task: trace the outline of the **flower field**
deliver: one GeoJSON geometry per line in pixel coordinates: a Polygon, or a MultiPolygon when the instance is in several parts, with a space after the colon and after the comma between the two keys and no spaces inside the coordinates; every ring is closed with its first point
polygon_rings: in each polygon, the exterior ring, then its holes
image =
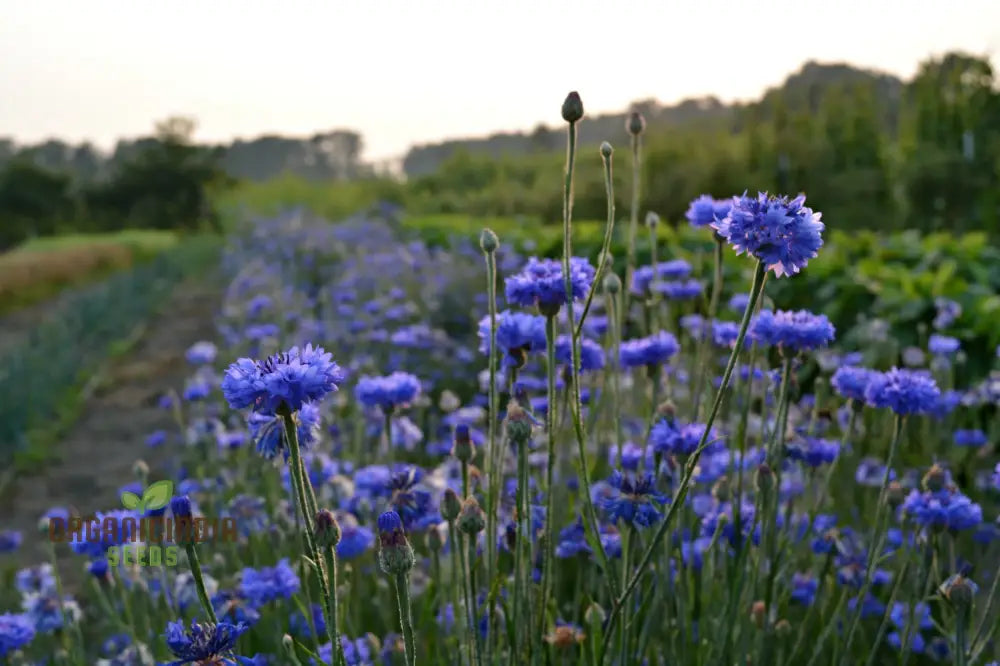
{"type": "MultiPolygon", "coordinates": [[[[176,427],[149,433],[145,441],[108,443],[135,457],[135,481],[121,489],[121,506],[54,507],[40,518],[38,535],[0,531],[0,554],[32,541],[45,543],[50,559],[10,571],[0,592],[0,662],[12,664],[492,665],[502,664],[846,666],[892,664],[982,666],[1000,660],[1000,417],[1000,347],[979,368],[964,368],[964,339],[983,349],[992,328],[955,330],[963,311],[956,301],[938,297],[931,326],[901,344],[873,332],[842,338],[831,313],[803,309],[793,283],[806,278],[836,222],[811,209],[805,196],[719,192],[694,199],[686,217],[704,262],[659,239],[660,220],[633,190],[626,228],[616,235],[614,203],[592,253],[575,252],[572,207],[575,170],[602,167],[611,203],[615,150],[603,143],[599,156],[576,154],[576,130],[583,105],[573,92],[562,106],[568,142],[561,247],[555,256],[536,256],[491,231],[432,245],[404,234],[390,209],[333,223],[298,212],[255,221],[230,237],[219,264],[227,280],[215,337],[189,348],[190,378],[159,400],[176,427]],[[171,465],[152,469],[140,460],[148,447],[169,450],[171,465]]],[[[627,124],[636,152],[645,126],[636,113],[627,124]]]]}

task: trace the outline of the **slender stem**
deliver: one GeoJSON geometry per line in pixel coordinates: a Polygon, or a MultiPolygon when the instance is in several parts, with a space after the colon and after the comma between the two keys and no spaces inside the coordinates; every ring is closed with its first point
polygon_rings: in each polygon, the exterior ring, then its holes
{"type": "Polygon", "coordinates": [[[456,547],[460,563],[462,587],[465,610],[464,614],[466,627],[468,634],[466,638],[469,654],[470,666],[478,660],[476,646],[477,642],[475,638],[476,625],[472,601],[474,593],[472,589],[466,558],[465,537],[459,530],[456,547]]]}
{"type": "Polygon", "coordinates": [[[955,646],[954,650],[955,658],[955,666],[966,666],[967,662],[966,645],[966,635],[969,612],[969,608],[958,608],[956,616],[955,646]]]}
{"type": "Polygon", "coordinates": [[[206,590],[199,560],[194,543],[189,540],[184,544],[192,574],[198,596],[207,618],[213,625],[218,623],[216,615],[206,590]]]}
{"type": "Polygon", "coordinates": [[[916,589],[921,591],[921,597],[909,604],[907,615],[906,625],[903,631],[903,639],[901,643],[899,665],[905,666],[909,657],[910,651],[912,629],[915,621],[917,603],[927,597],[930,591],[934,551],[933,543],[929,540],[924,549],[919,575],[920,581],[916,589]]]}
{"type": "MultiPolygon", "coordinates": [[[[451,591],[453,612],[459,636],[464,636],[467,622],[466,616],[462,609],[464,601],[460,602],[460,598],[465,599],[464,576],[464,571],[460,569],[461,545],[458,539],[458,534],[454,521],[448,521],[448,542],[451,553],[452,572],[451,579],[451,591]]],[[[467,641],[460,641],[465,643],[468,653],[468,661],[470,666],[473,662],[471,643],[467,641]]]]}
{"type": "Polygon", "coordinates": [[[416,662],[415,640],[412,622],[408,573],[403,572],[396,574],[395,583],[401,627],[404,638],[404,643],[406,662],[408,666],[414,666],[416,662]]]}
{"type": "Polygon", "coordinates": [[[580,338],[586,318],[589,313],[593,297],[603,277],[609,254],[613,233],[615,218],[615,210],[612,172],[613,168],[611,156],[606,157],[602,155],[604,169],[607,206],[607,218],[604,237],[595,276],[587,295],[580,319],[576,326],[574,334],[576,338],[580,338]]]}
{"type": "Polygon", "coordinates": [[[334,652],[334,663],[344,663],[345,659],[343,652],[343,647],[339,638],[339,618],[337,596],[337,576],[338,568],[335,547],[327,547],[325,551],[329,590],[329,594],[325,596],[324,601],[329,620],[328,631],[334,652]]]}
{"type": "Polygon", "coordinates": [[[891,612],[896,600],[902,581],[906,578],[910,564],[908,559],[894,578],[893,584],[876,637],[875,643],[869,650],[869,656],[865,666],[874,666],[876,657],[890,622],[891,612]]]}
{"type": "Polygon", "coordinates": [[[479,615],[477,605],[476,592],[477,588],[475,566],[475,559],[477,547],[477,535],[468,535],[468,555],[467,564],[468,568],[470,613],[472,620],[472,640],[476,647],[476,663],[480,666],[482,666],[482,657],[483,653],[481,636],[478,627],[478,619],[479,615]]]}
{"type": "MultiPolygon", "coordinates": [[[[523,570],[525,566],[525,558],[523,554],[526,549],[530,549],[530,521],[528,513],[527,493],[528,489],[527,442],[518,444],[517,467],[518,471],[515,502],[517,507],[516,534],[514,546],[514,595],[512,612],[514,633],[518,635],[524,629],[523,624],[530,628],[530,621],[524,624],[519,621],[523,606],[527,606],[527,576],[523,570]]],[[[529,645],[529,635],[524,635],[518,642],[521,646],[529,645]]],[[[516,651],[511,645],[511,657],[514,658],[516,651]]]]}
{"type": "MultiPolygon", "coordinates": [[[[496,509],[499,502],[499,492],[502,485],[503,469],[498,463],[496,434],[498,410],[496,383],[496,329],[497,325],[496,292],[496,268],[495,251],[484,252],[486,264],[488,305],[490,321],[490,340],[488,356],[489,374],[487,427],[488,443],[486,457],[487,501],[487,528],[486,532],[487,562],[487,582],[496,575],[497,549],[496,537],[497,531],[496,509]]],[[[495,598],[490,594],[488,613],[488,635],[492,643],[496,635],[495,598]]]]}
{"type": "MultiPolygon", "coordinates": [[[[724,239],[716,234],[714,253],[714,275],[712,292],[706,318],[706,325],[710,326],[717,313],[722,290],[723,278],[723,259],[724,239]]],[[[704,371],[704,354],[709,345],[709,336],[703,331],[697,348],[698,368],[695,376],[694,401],[693,411],[696,421],[700,420],[701,394],[703,389],[704,371]]]]}
{"type": "Polygon", "coordinates": [[[858,600],[843,647],[843,659],[841,663],[845,666],[850,662],[850,652],[855,634],[859,624],[864,601],[870,589],[876,562],[884,546],[885,538],[885,531],[881,528],[883,509],[886,504],[886,495],[891,473],[892,467],[903,429],[904,417],[897,413],[894,417],[893,437],[887,457],[885,471],[879,495],[873,529],[873,538],[867,557],[864,580],[858,596],[858,600]]]}
{"type": "MultiPolygon", "coordinates": [[[[661,330],[660,311],[660,305],[662,301],[660,294],[652,288],[651,283],[648,304],[650,324],[647,334],[651,335],[661,330]]],[[[657,250],[657,230],[656,226],[649,226],[650,252],[650,264],[653,269],[654,283],[658,275],[657,268],[658,263],[657,250]]]]}
{"type": "Polygon", "coordinates": [[[766,265],[758,259],[751,285],[750,296],[735,344],[723,375],[722,381],[706,421],[705,428],[695,451],[690,455],[685,467],[684,473],[674,499],[644,552],[637,567],[628,584],[613,604],[609,615],[601,650],[599,661],[603,660],[611,630],[621,611],[625,599],[645,572],[667,531],[673,517],[683,503],[702,452],[708,444],[709,435],[727,389],[738,357],[746,336],[752,313],[760,296],[766,271],[766,265]]]}
{"type": "MultiPolygon", "coordinates": [[[[990,619],[997,598],[998,586],[1000,583],[1000,569],[999,567],[994,577],[987,598],[986,607],[969,645],[969,651],[974,654],[976,646],[983,637],[990,619]]],[[[975,658],[971,659],[974,663],[975,658]]]]}
{"type": "MultiPolygon", "coordinates": [[[[545,485],[546,499],[545,533],[550,534],[554,529],[554,501],[555,497],[554,480],[554,471],[556,455],[556,426],[555,349],[556,323],[554,315],[550,315],[546,317],[547,389],[548,400],[547,415],[547,452],[545,485]]],[[[554,539],[546,538],[544,544],[542,578],[538,614],[539,614],[537,635],[542,636],[545,632],[545,619],[551,582],[554,553],[554,539]]],[[[523,515],[522,520],[528,518],[523,515]]]]}
{"type": "Polygon", "coordinates": [[[640,135],[632,135],[631,139],[632,159],[632,190],[626,266],[626,279],[623,294],[623,310],[627,315],[629,303],[629,292],[636,261],[636,239],[638,224],[638,214],[640,198],[640,135]]]}

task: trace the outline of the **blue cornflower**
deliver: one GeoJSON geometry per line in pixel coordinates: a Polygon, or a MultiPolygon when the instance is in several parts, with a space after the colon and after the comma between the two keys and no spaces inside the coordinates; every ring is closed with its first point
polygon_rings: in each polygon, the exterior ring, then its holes
{"type": "Polygon", "coordinates": [[[230,590],[224,590],[214,594],[210,600],[218,618],[234,624],[239,623],[245,623],[252,626],[260,619],[260,614],[257,609],[248,604],[248,600],[238,592],[230,590]]]}
{"type": "Polygon", "coordinates": [[[644,296],[649,290],[651,284],[658,279],[680,279],[688,277],[692,270],[691,265],[682,258],[659,263],[655,266],[649,265],[638,267],[633,273],[630,291],[637,296],[644,296]]]}
{"type": "Polygon", "coordinates": [[[663,364],[679,351],[680,347],[674,335],[666,331],[661,331],[656,334],[643,338],[630,340],[622,342],[620,348],[620,362],[623,367],[652,366],[663,364]]]}
{"type": "Polygon", "coordinates": [[[831,384],[837,393],[846,398],[857,401],[865,401],[865,392],[873,376],[878,375],[877,371],[861,367],[842,366],[831,376],[831,384]]]}
{"type": "Polygon", "coordinates": [[[121,545],[128,541],[132,538],[132,531],[137,525],[139,516],[135,512],[124,510],[113,510],[108,512],[97,512],[94,519],[84,521],[84,527],[79,533],[73,532],[70,537],[70,547],[74,552],[94,558],[104,557],[108,548],[121,545]]]}
{"type": "Polygon", "coordinates": [[[727,216],[733,204],[732,199],[716,199],[706,194],[698,197],[691,202],[685,215],[692,227],[702,227],[711,225],[727,216]]]}
{"type": "Polygon", "coordinates": [[[950,356],[959,350],[961,345],[960,341],[956,338],[933,333],[928,340],[928,350],[933,354],[939,356],[950,356]]]}
{"type": "Polygon", "coordinates": [[[409,373],[397,371],[387,376],[376,377],[364,376],[360,378],[355,390],[356,397],[361,404],[367,407],[378,407],[388,413],[399,407],[408,406],[417,396],[421,390],[421,384],[417,377],[409,373]]]}
{"type": "Polygon", "coordinates": [[[188,362],[194,365],[204,365],[213,363],[217,355],[217,346],[211,342],[205,341],[200,341],[193,344],[186,352],[185,356],[188,362]]]}
{"type": "MultiPolygon", "coordinates": [[[[605,363],[604,352],[600,345],[593,341],[585,338],[580,338],[580,372],[603,369],[605,363]]],[[[556,339],[555,354],[557,362],[568,365],[571,363],[571,336],[561,336],[556,339]]]]}
{"type": "MultiPolygon", "coordinates": [[[[544,351],[546,344],[545,317],[507,310],[497,313],[496,340],[504,368],[522,367],[526,361],[526,353],[533,351],[544,351]]],[[[490,319],[488,315],[479,322],[478,332],[480,339],[480,352],[489,353],[490,335],[490,319]]]]}
{"type": "Polygon", "coordinates": [[[1000,491],[1000,463],[997,463],[992,474],[991,473],[990,481],[992,485],[995,490],[1000,491]]]}
{"type": "MultiPolygon", "coordinates": [[[[879,459],[869,457],[861,460],[858,465],[855,475],[855,481],[860,485],[871,487],[877,487],[881,485],[884,478],[886,467],[879,459]]],[[[896,475],[894,471],[890,470],[889,480],[896,480],[896,475]]]]}
{"type": "Polygon", "coordinates": [[[585,529],[581,519],[579,517],[576,522],[560,531],[559,540],[555,549],[555,556],[561,559],[571,558],[577,555],[582,555],[589,556],[593,552],[586,540],[585,535],[585,529]]]}
{"type": "Polygon", "coordinates": [[[816,257],[823,242],[821,234],[825,227],[820,220],[821,214],[804,206],[805,195],[794,198],[770,196],[760,192],[756,198],[744,195],[733,199],[733,206],[724,219],[713,221],[711,226],[732,245],[738,254],[747,253],[764,262],[769,270],[773,270],[778,277],[795,274],[805,267],[809,259],[816,257]]]}
{"type": "Polygon", "coordinates": [[[8,553],[16,551],[21,545],[23,541],[23,536],[21,532],[16,530],[4,530],[0,532],[0,553],[8,553]]]}
{"type": "MultiPolygon", "coordinates": [[[[347,666],[374,666],[376,662],[371,652],[371,643],[365,638],[350,639],[344,636],[340,636],[340,641],[347,666]]],[[[320,646],[318,655],[324,664],[334,663],[333,656],[332,644],[328,642],[320,646]]],[[[389,664],[389,660],[383,663],[389,664]]]]}
{"type": "Polygon", "coordinates": [[[155,448],[161,446],[167,440],[167,433],[163,430],[156,430],[148,435],[145,441],[146,445],[151,448],[155,448]]]}
{"type": "Polygon", "coordinates": [[[697,298],[701,296],[704,290],[704,285],[700,280],[691,279],[685,280],[659,282],[652,283],[652,290],[672,300],[689,300],[697,298]]]}
{"type": "Polygon", "coordinates": [[[374,532],[369,528],[358,525],[350,521],[338,521],[341,525],[341,539],[336,548],[337,557],[345,561],[355,559],[365,553],[374,545],[375,537],[374,532]]]}
{"type": "Polygon", "coordinates": [[[6,613],[0,616],[0,657],[6,657],[28,645],[35,637],[34,623],[26,615],[6,613]]]}
{"type": "Polygon", "coordinates": [[[283,558],[273,567],[264,567],[258,570],[248,567],[243,569],[240,584],[240,592],[254,607],[260,607],[271,601],[282,599],[288,599],[300,589],[300,580],[290,565],[287,558],[283,558]]]}
{"type": "MultiPolygon", "coordinates": [[[[717,346],[724,348],[732,348],[736,343],[739,333],[740,325],[735,322],[715,320],[711,322],[712,337],[713,343],[717,346]]],[[[749,337],[744,338],[744,347],[748,347],[750,343],[749,337]]]]}
{"type": "Polygon", "coordinates": [[[935,408],[940,392],[932,377],[925,373],[895,368],[883,373],[877,373],[871,379],[865,391],[865,399],[868,405],[880,408],[887,407],[897,414],[904,415],[929,412],[935,408]]]}
{"type": "Polygon", "coordinates": [[[233,652],[237,639],[250,628],[244,622],[236,625],[224,622],[214,625],[191,623],[190,630],[186,631],[182,621],[168,623],[165,635],[167,646],[178,659],[166,666],[181,666],[185,664],[213,664],[219,666],[225,666],[250,663],[246,658],[233,656],[233,652]]]}
{"type": "Polygon", "coordinates": [[[749,293],[739,293],[732,296],[728,302],[729,309],[733,312],[742,315],[745,311],[749,303],[750,297],[749,293]]]}
{"type": "Polygon", "coordinates": [[[326,635],[326,627],[323,608],[319,603],[313,603],[310,610],[311,619],[307,619],[300,610],[294,610],[289,619],[289,625],[290,633],[294,636],[302,638],[306,638],[312,636],[312,626],[315,625],[317,637],[326,635]]]}
{"type": "MultiPolygon", "coordinates": [[[[698,444],[705,433],[705,424],[699,423],[687,424],[679,427],[673,422],[667,419],[662,419],[654,425],[650,431],[649,442],[655,452],[671,455],[691,455],[697,448],[698,444]]],[[[705,454],[721,450],[725,446],[714,427],[706,440],[705,454]]]]}
{"type": "Polygon", "coordinates": [[[45,593],[56,589],[56,585],[52,565],[47,563],[43,563],[34,566],[21,569],[15,574],[15,587],[24,594],[35,593],[45,593]]]}
{"type": "Polygon", "coordinates": [[[805,310],[795,311],[780,311],[773,312],[765,310],[759,313],[750,326],[749,335],[759,343],[786,348],[796,351],[806,351],[824,347],[834,339],[835,331],[834,327],[825,315],[815,315],[805,310]]]}
{"type": "Polygon", "coordinates": [[[839,453],[840,447],[839,443],[833,440],[811,437],[806,437],[791,444],[787,448],[787,454],[790,459],[800,461],[811,467],[818,467],[823,464],[833,463],[839,453]]]}
{"type": "Polygon", "coordinates": [[[910,518],[923,527],[940,530],[961,530],[976,528],[983,520],[981,507],[959,491],[947,488],[936,492],[912,490],[900,507],[901,514],[910,518]]]}
{"type": "MultiPolygon", "coordinates": [[[[250,412],[247,421],[251,438],[255,442],[257,451],[264,459],[272,459],[280,451],[286,460],[289,454],[288,449],[285,445],[285,432],[283,418],[271,412],[261,411],[250,412]]],[[[305,402],[293,417],[295,422],[300,447],[307,450],[318,440],[320,431],[320,412],[315,403],[305,402]]]]}
{"type": "Polygon", "coordinates": [[[814,577],[807,573],[794,573],[792,580],[791,600],[806,606],[811,606],[815,600],[815,596],[818,590],[819,584],[818,580],[814,577]]]}
{"type": "Polygon", "coordinates": [[[933,324],[934,329],[941,330],[950,326],[957,318],[961,316],[962,310],[961,305],[954,301],[943,298],[936,298],[935,303],[937,311],[933,324]]]}
{"type": "Polygon", "coordinates": [[[406,530],[421,529],[429,525],[440,522],[440,517],[435,507],[431,493],[419,485],[422,476],[421,469],[410,465],[392,476],[387,485],[387,490],[390,496],[389,503],[402,520],[406,530]]]}
{"type": "Polygon", "coordinates": [[[77,621],[81,613],[79,607],[71,597],[66,597],[61,601],[55,589],[44,592],[25,595],[22,600],[22,606],[26,616],[32,621],[35,631],[39,633],[50,633],[64,628],[64,618],[71,624],[77,621]]]}
{"type": "Polygon", "coordinates": [[[261,362],[244,357],[229,366],[222,381],[222,392],[233,409],[248,407],[267,412],[277,412],[283,405],[292,411],[298,411],[305,402],[319,400],[329,393],[336,390],[344,375],[340,367],[332,360],[332,356],[321,347],[314,347],[310,344],[302,348],[292,347],[289,351],[273,355],[261,362]]]}
{"type": "Polygon", "coordinates": [[[956,430],[953,434],[953,441],[957,446],[978,447],[985,445],[988,441],[987,435],[982,430],[976,429],[968,430],[956,430]]]}
{"type": "MultiPolygon", "coordinates": [[[[643,448],[629,441],[623,444],[621,452],[622,468],[628,471],[636,471],[643,456],[643,448]]],[[[608,458],[609,465],[613,467],[617,464],[618,456],[618,449],[617,445],[612,445],[609,449],[608,458]]],[[[654,466],[654,458],[652,446],[646,452],[645,466],[650,469],[654,466]]]]}
{"type": "Polygon", "coordinates": [[[241,536],[248,537],[252,534],[265,532],[270,523],[267,511],[267,503],[262,497],[245,494],[239,494],[230,500],[226,514],[235,520],[237,530],[241,536]]]}
{"type": "MultiPolygon", "coordinates": [[[[532,257],[520,273],[507,277],[505,283],[506,298],[509,304],[527,307],[536,306],[544,314],[555,314],[559,307],[567,303],[568,299],[561,261],[552,259],[540,259],[532,257]]],[[[572,298],[581,299],[586,296],[596,271],[585,258],[571,257],[570,262],[572,298]]]]}
{"type": "Polygon", "coordinates": [[[652,474],[645,474],[638,478],[634,478],[622,475],[620,471],[615,470],[607,482],[612,490],[601,502],[609,521],[614,523],[620,520],[631,523],[635,527],[646,528],[663,518],[663,514],[655,507],[654,502],[662,505],[667,502],[667,497],[655,489],[655,480],[652,474]]]}

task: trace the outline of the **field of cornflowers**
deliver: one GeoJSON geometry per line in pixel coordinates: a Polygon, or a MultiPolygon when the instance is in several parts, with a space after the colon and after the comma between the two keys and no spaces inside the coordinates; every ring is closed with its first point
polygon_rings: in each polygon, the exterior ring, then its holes
{"type": "MultiPolygon", "coordinates": [[[[653,238],[651,263],[635,266],[636,237],[661,223],[633,191],[626,247],[613,246],[613,205],[600,255],[574,256],[571,213],[576,127],[584,109],[574,92],[561,108],[568,130],[563,256],[555,260],[521,255],[490,230],[443,248],[401,238],[391,221],[362,216],[334,225],[298,213],[260,222],[230,240],[222,264],[230,280],[218,321],[219,336],[190,348],[191,380],[161,401],[178,426],[127,445],[171,448],[174,464],[159,470],[136,464],[137,482],[121,490],[124,508],[100,507],[70,543],[52,542],[50,561],[19,570],[0,594],[0,658],[11,664],[468,664],[765,664],[769,665],[988,664],[1000,657],[998,607],[1000,376],[984,368],[973,385],[954,385],[961,344],[948,330],[959,315],[954,302],[940,300],[933,334],[901,354],[890,344],[843,347],[824,313],[785,310],[768,295],[772,284],[795,279],[823,249],[824,224],[802,197],[744,194],[725,199],[697,198],[687,214],[714,256],[714,269],[702,276],[653,238]],[[179,537],[162,546],[131,530],[142,516],[236,521],[237,539],[179,537]],[[84,583],[69,589],[64,572],[86,566],[84,583]],[[612,254],[626,257],[623,275],[610,271],[612,254]]],[[[60,533],[76,519],[57,506],[41,518],[41,534],[60,533]]],[[[604,143],[601,153],[610,195],[613,148],[604,143]]],[[[634,115],[629,125],[636,157],[644,124],[634,115]]],[[[3,550],[15,549],[25,535],[5,533],[3,550]]]]}

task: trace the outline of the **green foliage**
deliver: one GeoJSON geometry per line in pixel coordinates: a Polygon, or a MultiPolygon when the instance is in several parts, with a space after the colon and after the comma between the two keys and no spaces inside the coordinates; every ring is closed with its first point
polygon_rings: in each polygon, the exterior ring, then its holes
{"type": "Polygon", "coordinates": [[[48,171],[25,161],[13,161],[0,172],[0,252],[31,236],[54,233],[60,222],[73,216],[74,203],[69,193],[70,178],[65,175],[48,171]]]}

